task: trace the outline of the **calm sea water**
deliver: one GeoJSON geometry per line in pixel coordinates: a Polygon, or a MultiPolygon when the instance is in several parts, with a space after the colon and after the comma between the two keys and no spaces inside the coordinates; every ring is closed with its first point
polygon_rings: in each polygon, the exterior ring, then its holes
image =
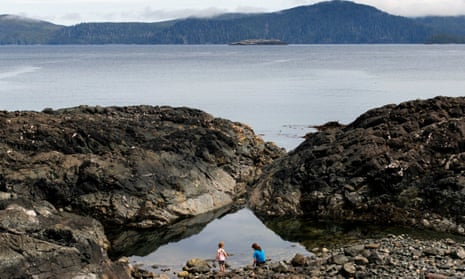
{"type": "MultiPolygon", "coordinates": [[[[322,124],[328,121],[350,122],[366,110],[386,104],[433,97],[438,95],[457,96],[465,95],[465,45],[305,45],[240,47],[236,46],[129,46],[110,45],[106,46],[0,46],[0,110],[42,110],[46,108],[61,108],[82,105],[120,106],[146,104],[195,107],[220,117],[249,124],[264,138],[290,150],[300,143],[303,135],[312,130],[307,126],[322,124]]],[[[250,242],[259,239],[269,254],[276,259],[305,249],[298,243],[285,241],[268,229],[248,210],[244,209],[210,223],[198,234],[181,241],[166,244],[150,254],[132,258],[145,264],[178,265],[195,256],[211,258],[218,241],[223,239],[234,254],[233,263],[241,264],[250,261],[250,242]]]]}
{"type": "Polygon", "coordinates": [[[211,222],[204,227],[200,233],[190,236],[178,241],[174,241],[161,246],[151,253],[144,255],[132,255],[131,260],[135,263],[144,264],[145,267],[150,268],[154,263],[159,271],[169,267],[172,271],[180,271],[187,260],[194,258],[199,258],[214,261],[216,254],[217,246],[220,241],[224,241],[226,250],[230,256],[227,263],[232,267],[238,267],[252,264],[252,256],[253,252],[251,245],[255,242],[261,244],[268,258],[274,261],[285,260],[291,260],[294,255],[298,253],[305,255],[311,255],[302,244],[295,242],[283,240],[279,235],[268,228],[248,209],[243,209],[234,213],[223,216],[211,222]]]}
{"type": "Polygon", "coordinates": [[[60,108],[81,105],[136,105],[140,104],[182,106],[199,108],[216,116],[249,124],[267,140],[275,141],[278,145],[291,149],[301,142],[301,136],[308,132],[308,125],[317,125],[330,121],[351,122],[359,115],[369,109],[386,104],[441,95],[456,96],[465,94],[465,45],[305,45],[241,47],[237,46],[119,46],[109,45],[105,46],[0,46],[0,110],[41,110],[45,108],[60,108]]]}

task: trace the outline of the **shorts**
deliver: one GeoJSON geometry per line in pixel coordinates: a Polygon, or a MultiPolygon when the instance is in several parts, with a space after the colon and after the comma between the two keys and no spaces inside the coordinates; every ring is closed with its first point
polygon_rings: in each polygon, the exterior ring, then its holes
{"type": "Polygon", "coordinates": [[[225,263],[224,259],[223,261],[218,261],[219,266],[220,265],[224,265],[225,263]]]}

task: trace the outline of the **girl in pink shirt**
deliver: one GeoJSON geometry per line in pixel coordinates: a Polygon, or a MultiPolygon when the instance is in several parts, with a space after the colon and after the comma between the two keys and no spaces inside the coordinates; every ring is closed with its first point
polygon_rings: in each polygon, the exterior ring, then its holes
{"type": "Polygon", "coordinates": [[[216,256],[216,260],[218,261],[219,267],[219,272],[222,273],[225,271],[225,261],[228,257],[228,255],[224,248],[224,242],[222,241],[218,243],[218,248],[216,256]]]}

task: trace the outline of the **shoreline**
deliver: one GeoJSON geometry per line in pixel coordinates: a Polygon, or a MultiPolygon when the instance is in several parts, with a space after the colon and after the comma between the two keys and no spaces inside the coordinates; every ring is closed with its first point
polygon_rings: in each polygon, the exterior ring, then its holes
{"type": "Polygon", "coordinates": [[[182,271],[168,271],[161,273],[155,273],[144,270],[138,267],[133,267],[132,278],[267,278],[383,278],[413,278],[448,279],[465,277],[465,244],[449,238],[434,240],[418,239],[405,235],[392,235],[379,239],[367,239],[335,249],[317,248],[313,250],[315,256],[310,257],[297,254],[291,259],[284,261],[270,261],[263,267],[254,267],[250,265],[232,269],[227,268],[224,274],[219,274],[217,265],[211,265],[210,261],[195,259],[188,261],[182,271]]]}

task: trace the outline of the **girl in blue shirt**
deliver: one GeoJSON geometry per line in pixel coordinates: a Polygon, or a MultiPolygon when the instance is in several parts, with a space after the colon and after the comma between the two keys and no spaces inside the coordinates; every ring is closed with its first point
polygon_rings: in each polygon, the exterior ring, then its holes
{"type": "Polygon", "coordinates": [[[253,262],[254,266],[258,266],[262,265],[266,263],[266,258],[264,250],[256,243],[253,243],[252,246],[253,250],[254,248],[253,259],[254,260],[253,262]]]}

